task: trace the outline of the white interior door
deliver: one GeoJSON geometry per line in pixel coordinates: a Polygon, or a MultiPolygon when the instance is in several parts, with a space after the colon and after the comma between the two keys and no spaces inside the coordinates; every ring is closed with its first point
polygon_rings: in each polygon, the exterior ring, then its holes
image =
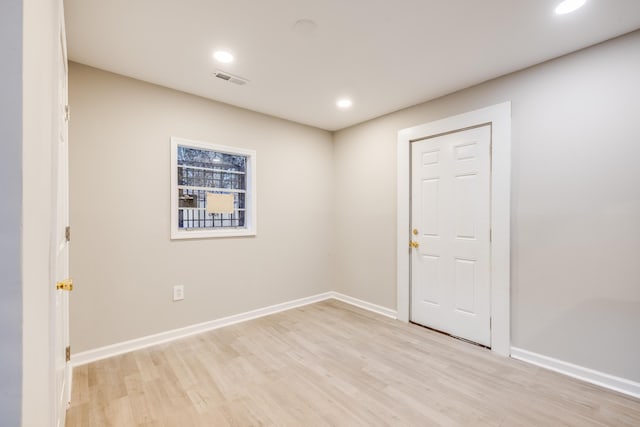
{"type": "MultiPolygon", "coordinates": [[[[69,246],[66,230],[69,223],[68,196],[68,125],[67,94],[67,63],[64,27],[62,25],[60,35],[60,44],[58,78],[58,106],[57,111],[58,129],[54,144],[54,176],[55,212],[52,255],[55,279],[57,283],[63,283],[69,279],[69,246]]],[[[54,337],[54,354],[55,396],[56,426],[64,427],[66,411],[70,398],[70,369],[66,355],[69,342],[68,308],[69,302],[69,292],[56,286],[54,302],[55,306],[52,312],[53,320],[52,324],[54,337]]]]}
{"type": "Polygon", "coordinates": [[[411,270],[411,310],[410,317],[412,321],[487,346],[491,346],[490,314],[490,229],[491,129],[490,124],[480,127],[426,139],[412,143],[411,214],[412,241],[411,270]]]}

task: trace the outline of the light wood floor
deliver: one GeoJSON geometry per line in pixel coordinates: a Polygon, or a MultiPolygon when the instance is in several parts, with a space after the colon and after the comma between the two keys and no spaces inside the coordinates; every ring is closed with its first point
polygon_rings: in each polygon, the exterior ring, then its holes
{"type": "Polygon", "coordinates": [[[66,426],[329,426],[621,426],[640,426],[640,400],[635,399],[511,359],[497,356],[487,350],[420,327],[385,318],[336,301],[326,301],[83,366],[74,369],[73,394],[66,426]]]}

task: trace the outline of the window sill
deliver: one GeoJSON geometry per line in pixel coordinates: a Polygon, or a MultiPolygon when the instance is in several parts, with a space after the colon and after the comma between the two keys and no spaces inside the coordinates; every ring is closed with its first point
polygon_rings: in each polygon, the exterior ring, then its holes
{"type": "Polygon", "coordinates": [[[216,238],[241,237],[253,237],[257,234],[255,230],[239,229],[231,229],[229,230],[201,231],[184,231],[172,230],[171,235],[171,240],[199,239],[216,238]]]}

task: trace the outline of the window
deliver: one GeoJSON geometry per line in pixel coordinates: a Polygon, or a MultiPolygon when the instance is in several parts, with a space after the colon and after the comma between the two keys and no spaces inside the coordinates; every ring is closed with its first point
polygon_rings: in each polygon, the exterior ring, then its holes
{"type": "Polygon", "coordinates": [[[255,206],[255,181],[256,155],[255,151],[188,140],[171,137],[171,239],[246,236],[256,235],[255,206]]]}

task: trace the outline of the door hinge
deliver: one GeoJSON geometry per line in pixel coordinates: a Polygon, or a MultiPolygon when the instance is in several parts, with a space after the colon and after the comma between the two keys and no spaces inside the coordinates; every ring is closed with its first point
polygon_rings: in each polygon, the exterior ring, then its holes
{"type": "Polygon", "coordinates": [[[67,242],[70,242],[71,235],[70,226],[66,226],[68,227],[65,227],[65,238],[67,242]]]}
{"type": "Polygon", "coordinates": [[[65,105],[64,110],[64,118],[66,122],[69,122],[70,120],[70,107],[69,105],[65,105]]]}
{"type": "Polygon", "coordinates": [[[65,350],[65,358],[66,362],[69,362],[71,357],[71,350],[70,346],[67,346],[65,350]]]}

